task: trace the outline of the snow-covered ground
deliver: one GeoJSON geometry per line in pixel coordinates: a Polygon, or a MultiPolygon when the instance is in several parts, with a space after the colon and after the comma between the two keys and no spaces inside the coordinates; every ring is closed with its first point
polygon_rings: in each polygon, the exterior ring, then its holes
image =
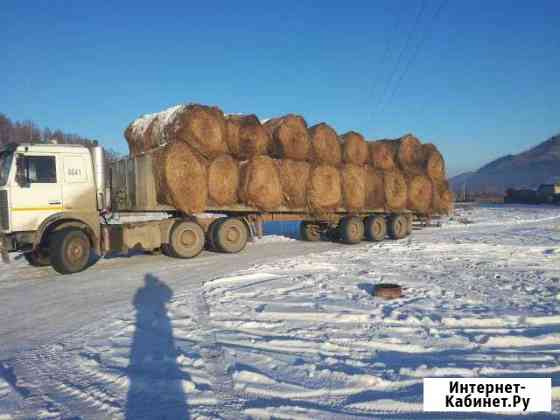
{"type": "MultiPolygon", "coordinates": [[[[438,228],[423,228],[404,240],[354,246],[305,244],[283,236],[269,236],[246,249],[247,257],[259,249],[275,250],[285,257],[261,259],[256,265],[241,267],[231,258],[229,268],[219,275],[181,283],[182,276],[190,279],[189,262],[182,262],[184,269],[165,269],[166,258],[152,260],[160,268],[136,268],[144,283],[132,292],[132,302],[99,314],[99,318],[58,339],[45,338],[41,344],[0,356],[0,419],[21,416],[52,418],[185,418],[185,412],[191,418],[435,418],[434,413],[422,413],[422,378],[444,376],[479,377],[552,377],[554,412],[560,414],[560,208],[537,206],[490,206],[457,209],[455,216],[438,228]],[[379,282],[403,285],[404,297],[387,301],[371,296],[372,288],[379,282]],[[293,255],[285,256],[285,249],[293,249],[293,255]]],[[[27,268],[16,264],[0,273],[0,289],[9,294],[14,275],[21,276],[27,268]]],[[[115,267],[111,275],[126,276],[132,262],[115,267]]],[[[109,272],[113,265],[102,261],[91,272],[109,272]]],[[[295,225],[283,224],[282,233],[295,237],[295,225]]],[[[59,276],[44,280],[56,282],[59,276]]]]}

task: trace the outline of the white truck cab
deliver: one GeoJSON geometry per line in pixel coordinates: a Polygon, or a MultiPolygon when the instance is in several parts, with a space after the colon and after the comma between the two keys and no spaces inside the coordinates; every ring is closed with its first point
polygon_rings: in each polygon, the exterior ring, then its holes
{"type": "MultiPolygon", "coordinates": [[[[46,265],[48,242],[56,238],[51,234],[56,231],[68,231],[73,225],[83,231],[90,246],[96,248],[100,232],[99,213],[103,203],[103,184],[99,184],[103,166],[102,150],[99,146],[91,150],[82,145],[36,144],[21,144],[6,146],[0,153],[0,234],[4,259],[6,259],[6,251],[21,250],[32,265],[46,265]],[[101,170],[96,170],[95,155],[99,155],[101,170]]],[[[76,265],[81,265],[85,256],[81,255],[84,251],[69,243],[66,257],[73,257],[76,265]]],[[[74,235],[79,237],[74,242],[84,242],[84,235],[74,235]]]]}

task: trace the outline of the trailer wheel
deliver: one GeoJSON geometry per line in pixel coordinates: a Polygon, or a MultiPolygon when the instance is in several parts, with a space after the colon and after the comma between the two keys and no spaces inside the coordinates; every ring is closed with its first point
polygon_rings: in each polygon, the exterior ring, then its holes
{"type": "Polygon", "coordinates": [[[307,241],[320,241],[321,237],[319,226],[320,227],[317,223],[307,221],[303,221],[300,225],[300,236],[302,240],[307,241]]]}
{"type": "Polygon", "coordinates": [[[83,230],[73,227],[69,227],[54,232],[50,241],[49,251],[52,267],[58,272],[62,274],[70,274],[82,271],[86,268],[89,260],[91,249],[91,245],[88,237],[83,230]]]}
{"type": "Polygon", "coordinates": [[[379,215],[371,215],[366,218],[364,222],[365,228],[365,236],[368,241],[372,241],[377,242],[384,240],[386,236],[387,232],[387,225],[386,221],[384,217],[379,215]]]}
{"type": "Polygon", "coordinates": [[[408,215],[407,218],[407,236],[411,234],[412,234],[413,228],[413,217],[412,215],[408,215]]]}
{"type": "Polygon", "coordinates": [[[51,265],[50,258],[47,251],[43,249],[38,249],[33,251],[24,253],[23,255],[26,260],[31,266],[36,267],[43,267],[51,265]]]}
{"type": "Polygon", "coordinates": [[[389,236],[393,239],[401,239],[407,236],[408,228],[408,224],[407,217],[403,215],[394,215],[389,219],[388,230],[389,236]]]}
{"type": "Polygon", "coordinates": [[[354,244],[358,243],[363,239],[364,233],[364,226],[363,222],[359,217],[347,216],[342,219],[339,225],[340,236],[340,240],[344,243],[349,244],[354,244]]]}
{"type": "Polygon", "coordinates": [[[206,235],[206,239],[207,249],[215,251],[217,250],[217,248],[214,240],[216,232],[217,226],[225,220],[228,218],[223,217],[219,217],[221,218],[217,218],[211,222],[208,228],[206,235]]]}
{"type": "Polygon", "coordinates": [[[173,227],[170,234],[169,243],[165,250],[173,257],[186,259],[195,257],[203,250],[205,239],[204,231],[200,225],[194,222],[188,221],[177,221],[173,227]]]}
{"type": "Polygon", "coordinates": [[[237,218],[226,218],[218,223],[214,229],[213,240],[214,245],[218,251],[226,253],[237,253],[243,250],[247,244],[248,236],[248,231],[244,222],[237,218]]]}

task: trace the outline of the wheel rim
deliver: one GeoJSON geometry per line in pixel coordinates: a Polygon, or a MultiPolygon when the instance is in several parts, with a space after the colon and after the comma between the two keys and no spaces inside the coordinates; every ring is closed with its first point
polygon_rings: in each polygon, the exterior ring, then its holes
{"type": "Polygon", "coordinates": [[[229,226],[227,230],[225,235],[225,239],[231,244],[238,244],[241,238],[242,234],[238,226],[229,226]]]}
{"type": "Polygon", "coordinates": [[[185,247],[189,248],[195,245],[197,241],[197,237],[195,233],[191,230],[189,229],[185,229],[180,235],[179,240],[180,244],[185,247]]]}
{"type": "Polygon", "coordinates": [[[359,234],[359,228],[357,223],[354,222],[350,224],[349,229],[349,236],[353,238],[357,238],[359,234]]]}
{"type": "Polygon", "coordinates": [[[376,220],[373,224],[373,233],[375,238],[378,238],[382,233],[383,228],[380,220],[376,220]]]}
{"type": "Polygon", "coordinates": [[[69,242],[66,252],[66,256],[68,261],[73,265],[79,264],[83,261],[86,256],[86,245],[84,241],[79,238],[75,238],[69,242]]]}

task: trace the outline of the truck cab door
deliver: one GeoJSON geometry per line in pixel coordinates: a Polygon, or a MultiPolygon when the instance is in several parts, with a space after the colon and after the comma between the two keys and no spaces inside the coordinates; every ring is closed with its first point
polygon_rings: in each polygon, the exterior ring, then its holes
{"type": "Polygon", "coordinates": [[[35,231],[46,218],[63,210],[62,183],[60,174],[62,169],[60,159],[54,154],[42,154],[36,153],[17,157],[17,164],[23,174],[22,178],[17,180],[11,192],[13,231],[35,231]]]}

